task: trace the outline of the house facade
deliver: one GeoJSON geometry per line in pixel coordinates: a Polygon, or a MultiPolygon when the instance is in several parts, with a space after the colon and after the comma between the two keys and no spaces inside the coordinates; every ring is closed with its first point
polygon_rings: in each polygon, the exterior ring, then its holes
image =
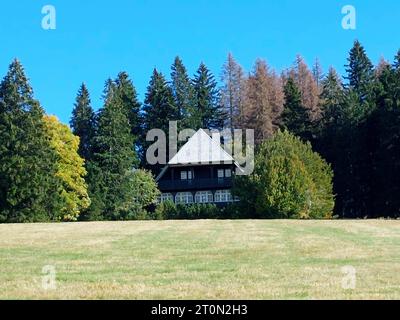
{"type": "Polygon", "coordinates": [[[238,200],[233,198],[231,190],[233,186],[233,177],[236,171],[239,167],[231,155],[225,151],[217,140],[210,137],[203,129],[196,132],[163,169],[156,179],[161,193],[160,202],[171,201],[177,204],[210,203],[214,203],[218,205],[223,205],[238,200]]]}

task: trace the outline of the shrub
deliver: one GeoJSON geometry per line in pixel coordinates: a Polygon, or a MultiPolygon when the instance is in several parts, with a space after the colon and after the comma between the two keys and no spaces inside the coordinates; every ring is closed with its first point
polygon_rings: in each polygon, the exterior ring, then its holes
{"type": "Polygon", "coordinates": [[[216,205],[212,204],[191,204],[187,205],[181,204],[175,205],[172,201],[167,201],[158,205],[154,217],[155,219],[178,220],[185,220],[208,219],[214,219],[219,218],[220,214],[220,209],[216,205]]]}
{"type": "Polygon", "coordinates": [[[334,207],[334,200],[332,182],[333,174],[330,167],[317,153],[313,152],[310,143],[304,143],[298,138],[285,131],[278,133],[272,138],[263,143],[257,153],[255,161],[255,170],[252,176],[238,177],[235,181],[234,194],[242,198],[242,208],[251,218],[294,218],[307,219],[330,218],[334,207]]]}
{"type": "Polygon", "coordinates": [[[127,192],[127,197],[123,203],[115,210],[115,216],[119,220],[142,220],[151,219],[153,216],[148,210],[151,206],[155,204],[160,193],[156,183],[151,173],[145,170],[136,170],[128,173],[127,186],[129,192],[127,192]]]}

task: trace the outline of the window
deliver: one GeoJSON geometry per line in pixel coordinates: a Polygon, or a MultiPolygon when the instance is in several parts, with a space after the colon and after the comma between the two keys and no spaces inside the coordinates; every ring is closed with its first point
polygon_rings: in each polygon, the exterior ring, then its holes
{"type": "Polygon", "coordinates": [[[170,193],[162,193],[160,197],[160,201],[161,203],[163,202],[170,201],[174,202],[174,198],[172,194],[170,193]]]}
{"type": "Polygon", "coordinates": [[[225,178],[223,177],[230,178],[232,176],[232,172],[231,169],[218,169],[217,173],[218,179],[220,179],[225,178]]]}
{"type": "Polygon", "coordinates": [[[213,195],[211,191],[200,191],[196,193],[195,198],[195,202],[198,203],[212,203],[213,201],[213,195]]]}
{"type": "Polygon", "coordinates": [[[219,203],[222,202],[232,202],[232,196],[230,190],[217,190],[215,194],[215,202],[219,203]]]}
{"type": "Polygon", "coordinates": [[[188,192],[179,192],[181,193],[177,193],[175,197],[176,203],[177,204],[188,204],[193,203],[193,197],[192,193],[188,192]]]}
{"type": "Polygon", "coordinates": [[[181,180],[192,180],[193,178],[193,176],[192,171],[181,171],[181,180]]]}

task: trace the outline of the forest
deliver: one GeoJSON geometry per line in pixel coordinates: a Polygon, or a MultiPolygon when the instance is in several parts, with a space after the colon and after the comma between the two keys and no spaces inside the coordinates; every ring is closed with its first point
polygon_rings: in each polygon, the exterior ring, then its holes
{"type": "Polygon", "coordinates": [[[14,59],[0,85],[0,222],[14,222],[199,218],[382,218],[398,218],[400,214],[400,49],[391,62],[382,58],[377,65],[373,64],[361,43],[356,40],[349,52],[345,75],[339,75],[332,66],[325,72],[317,58],[310,67],[299,54],[286,70],[278,72],[263,59],[257,59],[251,71],[245,71],[231,53],[216,77],[203,62],[191,77],[179,56],[173,61],[169,78],[154,68],[143,101],[139,101],[138,94],[128,73],[124,71],[105,81],[102,108],[94,110],[88,88],[83,82],[77,93],[69,125],[63,124],[54,116],[48,115],[35,97],[21,62],[14,59]],[[145,153],[150,144],[146,139],[146,133],[154,127],[168,132],[169,121],[178,121],[178,129],[222,128],[255,129],[256,171],[252,176],[237,179],[236,189],[243,203],[220,210],[210,206],[174,208],[156,203],[159,193],[154,177],[162,169],[160,165],[151,166],[146,163],[145,153]]]}

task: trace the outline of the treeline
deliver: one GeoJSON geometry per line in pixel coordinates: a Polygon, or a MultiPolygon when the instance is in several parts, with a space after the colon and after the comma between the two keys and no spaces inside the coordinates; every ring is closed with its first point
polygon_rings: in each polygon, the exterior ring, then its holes
{"type": "MultiPolygon", "coordinates": [[[[383,60],[375,67],[357,40],[349,54],[344,81],[332,67],[325,74],[317,59],[311,69],[299,55],[289,69],[278,73],[263,60],[257,60],[252,70],[247,73],[230,54],[222,69],[220,84],[203,62],[191,78],[181,59],[177,57],[173,63],[169,80],[158,70],[153,71],[143,103],[139,101],[135,87],[125,71],[106,81],[103,97],[103,106],[96,112],[92,106],[88,90],[83,83],[76,98],[69,128],[52,117],[47,117],[33,94],[21,65],[17,60],[12,63],[0,86],[0,222],[77,220],[111,220],[152,218],[163,215],[156,206],[156,199],[159,194],[154,178],[161,166],[148,166],[144,155],[149,144],[144,138],[150,129],[158,128],[168,132],[169,121],[178,121],[178,129],[189,128],[239,128],[255,130],[256,150],[256,168],[266,180],[273,179],[278,189],[273,190],[264,183],[258,186],[259,198],[254,200],[251,216],[266,217],[329,217],[334,204],[334,214],[343,218],[372,217],[398,217],[400,213],[400,128],[400,50],[392,63],[383,60]],[[291,188],[289,176],[298,173],[301,167],[303,174],[293,186],[302,191],[300,180],[309,187],[301,194],[303,203],[318,203],[322,211],[318,213],[310,209],[293,212],[288,191],[289,203],[279,198],[282,207],[267,206],[267,202],[274,198],[284,183],[284,188],[291,188]],[[285,144],[293,144],[287,151],[294,157],[282,157],[273,150],[285,150],[285,144]],[[322,159],[326,160],[333,170],[333,194],[330,185],[332,175],[322,159]],[[279,180],[282,175],[278,169],[283,166],[288,176],[279,180]],[[322,196],[321,185],[326,192],[322,196]],[[273,165],[274,170],[265,170],[273,165]]],[[[171,208],[166,216],[177,216],[171,208]]]]}

